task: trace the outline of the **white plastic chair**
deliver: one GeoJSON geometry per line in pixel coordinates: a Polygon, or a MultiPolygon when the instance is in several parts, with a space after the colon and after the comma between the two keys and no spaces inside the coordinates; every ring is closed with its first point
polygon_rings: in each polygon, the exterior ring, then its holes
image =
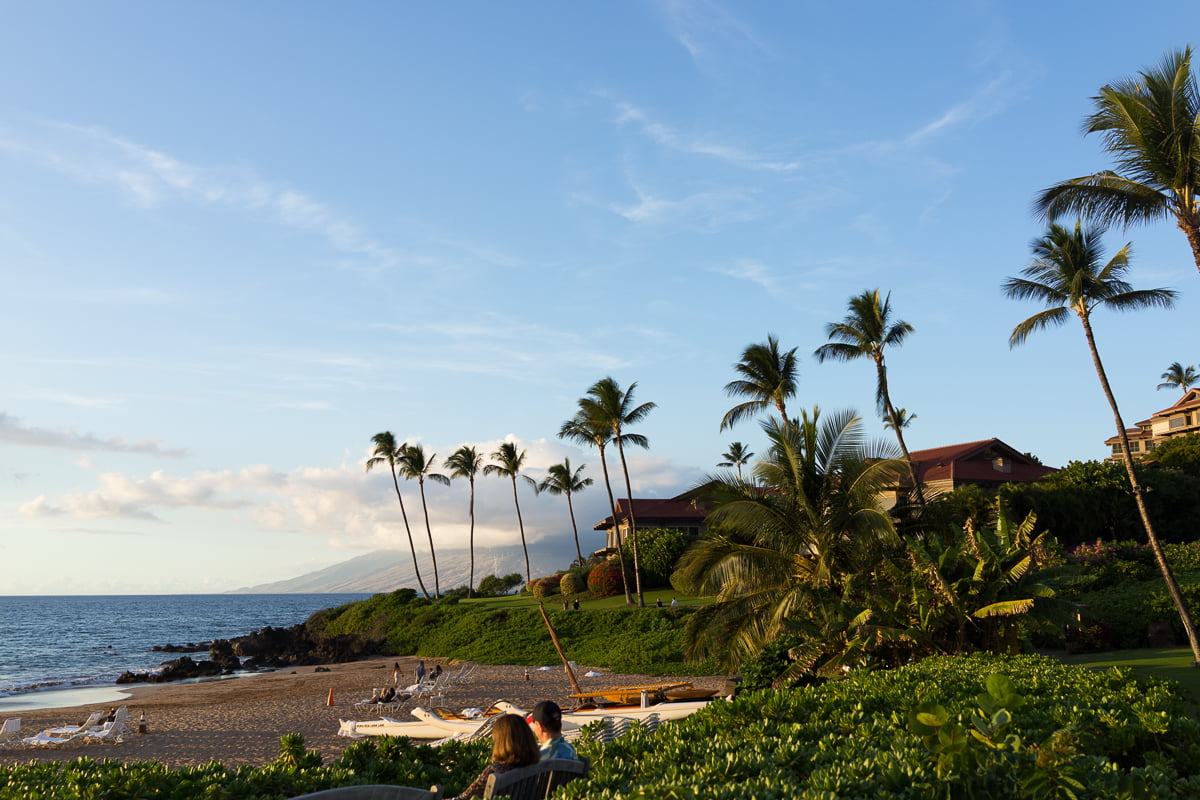
{"type": "Polygon", "coordinates": [[[0,728],[0,743],[12,741],[19,738],[19,733],[21,726],[21,718],[11,718],[5,719],[0,728]]]}

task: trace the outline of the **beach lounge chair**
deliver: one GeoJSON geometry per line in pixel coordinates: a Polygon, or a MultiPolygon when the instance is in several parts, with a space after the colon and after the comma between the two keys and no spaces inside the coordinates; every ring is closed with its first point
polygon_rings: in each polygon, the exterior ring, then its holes
{"type": "Polygon", "coordinates": [[[516,769],[500,774],[490,774],[484,793],[483,798],[510,798],[514,800],[545,800],[559,787],[579,777],[586,776],[590,762],[585,757],[579,760],[569,759],[548,759],[529,766],[516,769]]]}
{"type": "Polygon", "coordinates": [[[5,719],[0,728],[0,743],[10,742],[19,738],[19,733],[21,726],[21,718],[11,718],[5,719]]]}
{"type": "Polygon", "coordinates": [[[429,790],[404,786],[382,785],[362,785],[333,788],[295,797],[293,800],[442,800],[442,788],[436,785],[429,790]]]}
{"type": "Polygon", "coordinates": [[[51,736],[60,737],[95,729],[99,729],[102,724],[102,719],[106,716],[104,711],[95,711],[80,725],[66,725],[54,728],[45,729],[42,733],[51,736]]]}

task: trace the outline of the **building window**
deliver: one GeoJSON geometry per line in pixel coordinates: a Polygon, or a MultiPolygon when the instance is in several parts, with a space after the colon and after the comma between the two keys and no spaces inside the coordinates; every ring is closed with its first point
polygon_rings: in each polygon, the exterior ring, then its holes
{"type": "Polygon", "coordinates": [[[1140,450],[1139,442],[1136,440],[1130,442],[1130,452],[1136,452],[1140,450]]]}
{"type": "Polygon", "coordinates": [[[1113,455],[1120,454],[1123,452],[1120,442],[1112,444],[1112,451],[1113,455]]]}
{"type": "Polygon", "coordinates": [[[1145,445],[1146,452],[1156,448],[1158,443],[1154,441],[1146,441],[1145,445]]]}
{"type": "Polygon", "coordinates": [[[1173,430],[1184,427],[1188,423],[1187,416],[1177,416],[1179,417],[1174,417],[1169,420],[1168,429],[1173,430]]]}

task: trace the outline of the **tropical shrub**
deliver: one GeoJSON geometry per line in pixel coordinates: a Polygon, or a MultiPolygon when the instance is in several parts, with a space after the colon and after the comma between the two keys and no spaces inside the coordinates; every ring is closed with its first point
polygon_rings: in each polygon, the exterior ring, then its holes
{"type": "Polygon", "coordinates": [[[579,572],[572,571],[563,574],[560,581],[559,590],[562,595],[567,596],[581,594],[587,590],[587,580],[585,576],[579,572]]]}
{"type": "Polygon", "coordinates": [[[594,596],[599,598],[615,596],[621,592],[623,587],[620,565],[613,561],[603,561],[592,568],[588,575],[587,582],[588,591],[594,596]]]}
{"type": "MultiPolygon", "coordinates": [[[[641,569],[644,584],[654,587],[663,587],[669,585],[671,575],[674,571],[677,561],[696,537],[690,534],[675,529],[657,528],[639,529],[637,534],[641,569]]],[[[622,544],[622,556],[627,563],[632,563],[632,542],[628,540],[622,544]]]]}
{"type": "Polygon", "coordinates": [[[1155,798],[1200,796],[1200,725],[1174,683],[1137,681],[1128,669],[1096,672],[1037,656],[1002,657],[980,654],[964,657],[936,657],[898,670],[852,673],[850,677],[799,690],[757,692],[719,703],[648,735],[639,730],[605,745],[583,742],[580,753],[592,759],[591,773],[557,791],[558,800],[637,798],[796,798],[803,800],[866,798],[913,800],[932,798],[1155,798]]]}
{"type": "Polygon", "coordinates": [[[535,599],[541,600],[551,596],[558,592],[562,576],[561,573],[534,579],[527,585],[535,599]]]}

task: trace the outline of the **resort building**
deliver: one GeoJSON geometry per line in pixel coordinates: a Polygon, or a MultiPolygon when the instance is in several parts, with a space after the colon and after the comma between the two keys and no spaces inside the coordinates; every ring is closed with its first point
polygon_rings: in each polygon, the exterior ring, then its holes
{"type": "MultiPolygon", "coordinates": [[[[707,512],[697,500],[688,499],[686,494],[672,499],[633,499],[633,515],[639,529],[659,528],[672,529],[698,535],[704,531],[704,522],[707,512]]],[[[605,549],[616,550],[630,533],[629,503],[626,498],[616,500],[616,521],[610,516],[595,524],[593,530],[606,532],[605,549]]]]}
{"type": "MultiPolygon", "coordinates": [[[[1034,458],[1019,451],[997,438],[922,450],[911,451],[914,467],[927,500],[971,483],[985,489],[996,489],[1003,483],[1028,482],[1058,470],[1039,464],[1034,458]]],[[[890,508],[907,499],[913,487],[910,475],[902,475],[898,486],[884,493],[881,498],[884,508],[890,508]]]]}
{"type": "MultiPolygon", "coordinates": [[[[1135,423],[1135,427],[1126,429],[1131,454],[1136,458],[1145,458],[1158,444],[1167,439],[1200,431],[1200,389],[1193,388],[1186,391],[1179,401],[1167,408],[1153,414],[1150,418],[1135,423]]],[[[1110,448],[1111,452],[1107,460],[1118,461],[1122,459],[1122,445],[1118,436],[1112,436],[1105,440],[1105,444],[1110,448]]]]}

